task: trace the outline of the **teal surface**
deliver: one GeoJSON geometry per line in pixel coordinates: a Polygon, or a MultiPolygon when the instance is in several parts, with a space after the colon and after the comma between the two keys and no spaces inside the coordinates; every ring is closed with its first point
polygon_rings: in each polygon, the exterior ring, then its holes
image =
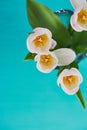
{"type": "MultiPolygon", "coordinates": [[[[26,46],[26,39],[28,35],[29,34],[27,33],[32,31],[27,19],[26,8],[26,1],[24,0],[0,0],[0,130],[87,130],[87,108],[85,111],[82,107],[76,98],[76,96],[69,96],[64,93],[61,89],[57,87],[57,82],[56,84],[57,76],[57,71],[53,71],[53,72],[49,74],[45,74],[41,73],[36,69],[35,64],[33,61],[26,62],[23,60],[25,56],[28,52],[26,46]]],[[[57,11],[55,10],[63,8],[68,9],[72,9],[69,0],[47,0],[37,0],[44,4],[48,6],[53,11],[57,11]]],[[[82,83],[81,88],[86,104],[87,106],[87,59],[84,60],[79,63],[80,70],[84,78],[84,82],[82,83]]]]}

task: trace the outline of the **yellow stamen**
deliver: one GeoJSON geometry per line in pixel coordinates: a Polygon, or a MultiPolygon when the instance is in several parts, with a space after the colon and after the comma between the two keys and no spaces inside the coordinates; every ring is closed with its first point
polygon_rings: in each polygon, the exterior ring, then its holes
{"type": "Polygon", "coordinates": [[[53,59],[53,57],[49,54],[47,55],[41,55],[40,59],[40,63],[44,65],[44,66],[48,66],[52,65],[53,59]]]}
{"type": "Polygon", "coordinates": [[[36,47],[41,47],[45,45],[49,40],[47,35],[45,34],[38,36],[33,40],[33,44],[34,43],[36,47]]]}
{"type": "Polygon", "coordinates": [[[71,89],[76,87],[78,83],[78,77],[73,75],[69,76],[67,76],[63,77],[63,81],[64,85],[68,87],[68,89],[71,89]]]}
{"type": "Polygon", "coordinates": [[[78,13],[78,19],[77,19],[79,23],[83,25],[87,24],[87,10],[83,9],[78,13]]]}

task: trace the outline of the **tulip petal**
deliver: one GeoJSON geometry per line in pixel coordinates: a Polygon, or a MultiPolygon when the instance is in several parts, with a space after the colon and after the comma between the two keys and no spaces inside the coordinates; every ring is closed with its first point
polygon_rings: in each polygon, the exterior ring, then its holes
{"type": "Polygon", "coordinates": [[[67,94],[69,95],[73,95],[77,93],[79,89],[79,86],[78,86],[70,91],[67,89],[65,88],[67,87],[62,86],[62,90],[67,94]]]}
{"type": "Polygon", "coordinates": [[[58,49],[54,51],[54,53],[58,59],[58,66],[63,66],[68,65],[74,61],[76,57],[76,56],[75,52],[71,49],[65,48],[60,48],[62,49],[58,49]]]}
{"type": "Polygon", "coordinates": [[[72,27],[75,31],[79,32],[83,31],[83,27],[82,29],[80,25],[79,27],[79,24],[77,22],[77,14],[74,13],[71,17],[71,18],[70,22],[72,27]]]}
{"type": "Polygon", "coordinates": [[[51,45],[50,49],[54,49],[56,47],[57,43],[56,41],[52,39],[51,45]]]}
{"type": "Polygon", "coordinates": [[[71,3],[74,9],[76,9],[86,3],[86,0],[70,0],[71,3]]]}
{"type": "Polygon", "coordinates": [[[43,32],[44,32],[50,36],[48,37],[52,37],[52,35],[51,31],[46,28],[38,27],[32,30],[37,33],[38,32],[42,33],[43,32]]]}

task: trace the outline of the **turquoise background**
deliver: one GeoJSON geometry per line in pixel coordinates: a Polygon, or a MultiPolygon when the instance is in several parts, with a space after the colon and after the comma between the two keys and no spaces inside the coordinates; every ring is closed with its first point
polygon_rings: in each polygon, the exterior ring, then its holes
{"type": "MultiPolygon", "coordinates": [[[[56,70],[49,74],[45,74],[41,73],[37,70],[35,66],[35,62],[31,61],[26,62],[23,60],[28,51],[26,47],[26,39],[28,35],[28,32],[31,32],[32,30],[29,24],[27,19],[26,8],[26,1],[24,0],[0,0],[0,130],[87,130],[87,109],[85,110],[83,109],[78,100],[77,100],[75,95],[73,96],[69,96],[64,93],[61,89],[57,87],[57,82],[56,84],[57,78],[57,72],[56,70]]],[[[52,11],[57,11],[55,10],[63,8],[68,9],[72,9],[71,5],[69,1],[69,0],[56,0],[37,0],[44,4],[48,6],[52,11]]],[[[81,61],[79,65],[81,73],[82,73],[84,80],[84,81],[81,85],[81,90],[83,94],[86,104],[87,106],[87,59],[86,59],[82,61],[81,61]]]]}

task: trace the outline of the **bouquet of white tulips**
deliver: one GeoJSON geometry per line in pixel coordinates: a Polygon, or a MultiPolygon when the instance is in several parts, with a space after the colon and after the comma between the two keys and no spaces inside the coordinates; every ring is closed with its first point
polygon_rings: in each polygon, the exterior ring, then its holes
{"type": "Polygon", "coordinates": [[[37,69],[43,73],[49,73],[57,68],[58,72],[58,78],[57,83],[59,87],[61,87],[64,92],[69,95],[73,95],[76,94],[82,105],[84,109],[85,107],[85,103],[82,94],[80,90],[80,84],[82,83],[83,79],[82,75],[79,70],[78,63],[76,60],[77,57],[82,54],[87,52],[87,4],[86,0],[70,0],[71,3],[74,9],[74,11],[70,18],[70,23],[68,27],[65,26],[58,16],[49,9],[49,8],[42,4],[33,0],[27,0],[26,3],[28,17],[29,23],[31,26],[33,30],[32,31],[29,35],[27,39],[27,48],[30,52],[26,55],[25,60],[35,60],[37,69]]]}

